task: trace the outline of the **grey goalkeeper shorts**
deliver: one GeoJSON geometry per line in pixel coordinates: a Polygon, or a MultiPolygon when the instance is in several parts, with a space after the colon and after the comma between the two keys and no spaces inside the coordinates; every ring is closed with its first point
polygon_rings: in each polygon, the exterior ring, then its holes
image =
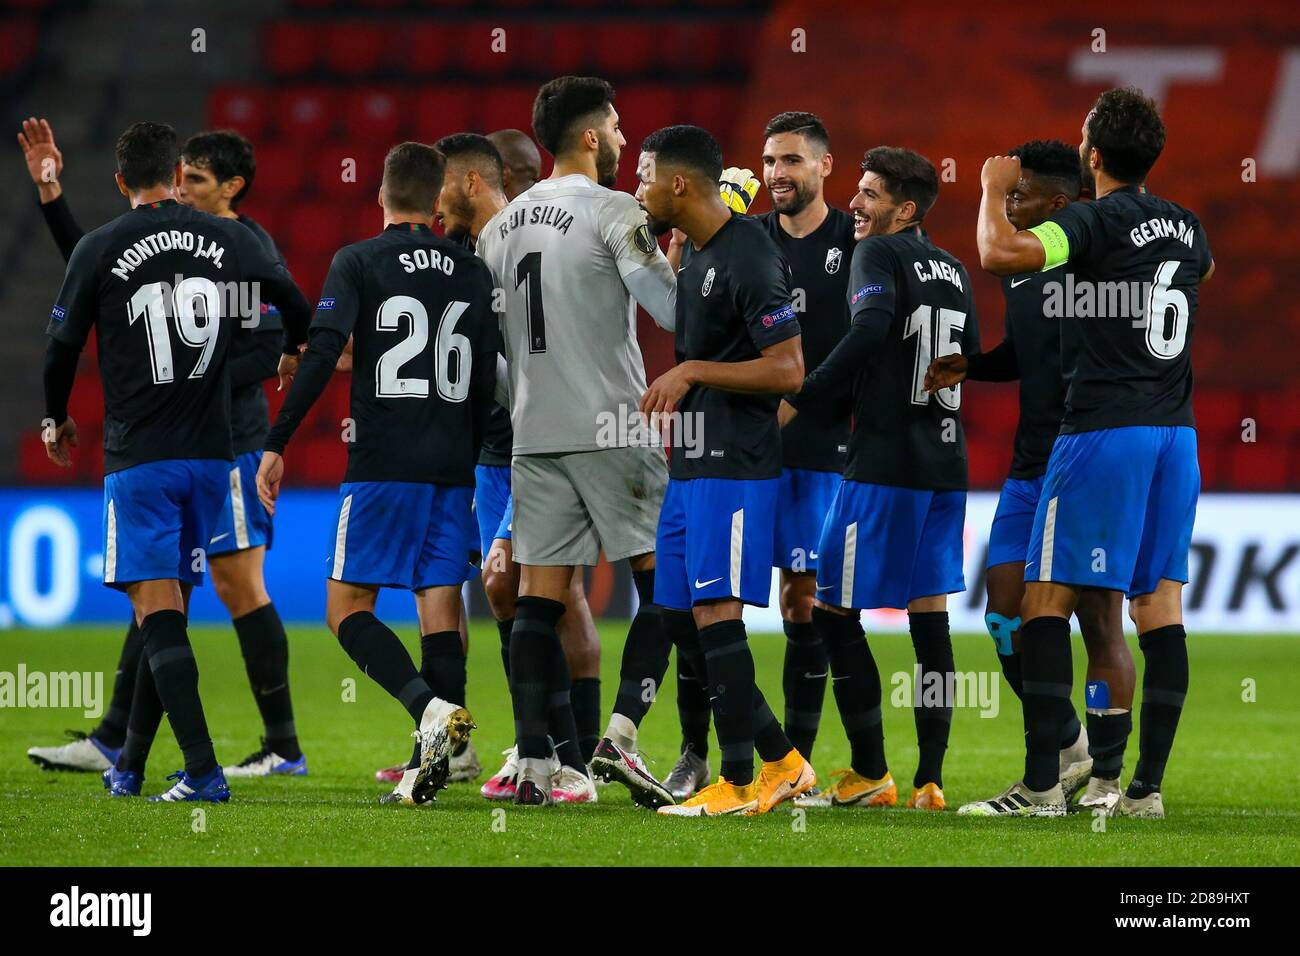
{"type": "Polygon", "coordinates": [[[667,462],[662,448],[634,446],[571,452],[514,455],[511,468],[513,558],[517,563],[537,566],[596,565],[602,549],[610,562],[654,551],[659,514],[667,482],[667,462]]]}

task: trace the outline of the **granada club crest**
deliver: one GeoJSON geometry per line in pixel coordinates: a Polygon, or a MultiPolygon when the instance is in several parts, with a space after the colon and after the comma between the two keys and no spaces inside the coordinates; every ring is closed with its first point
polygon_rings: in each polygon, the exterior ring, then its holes
{"type": "Polygon", "coordinates": [[[836,246],[827,251],[825,263],[825,269],[828,274],[833,274],[837,273],[840,267],[842,259],[842,250],[836,246]]]}
{"type": "Polygon", "coordinates": [[[710,267],[707,272],[703,283],[701,292],[702,296],[707,297],[712,289],[716,273],[715,268],[710,267]]]}

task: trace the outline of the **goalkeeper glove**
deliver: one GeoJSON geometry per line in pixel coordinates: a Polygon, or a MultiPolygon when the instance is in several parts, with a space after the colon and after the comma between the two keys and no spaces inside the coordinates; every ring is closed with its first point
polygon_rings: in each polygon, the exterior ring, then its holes
{"type": "Polygon", "coordinates": [[[760,187],[760,183],[751,170],[746,168],[730,167],[723,171],[719,184],[719,192],[725,204],[737,213],[745,214],[752,203],[760,187]]]}

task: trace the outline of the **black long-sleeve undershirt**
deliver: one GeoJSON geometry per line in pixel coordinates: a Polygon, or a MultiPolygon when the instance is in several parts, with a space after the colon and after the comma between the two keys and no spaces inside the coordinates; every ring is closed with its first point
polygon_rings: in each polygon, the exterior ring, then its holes
{"type": "Polygon", "coordinates": [[[263,381],[276,375],[279,357],[281,353],[282,333],[278,330],[265,330],[254,333],[253,348],[243,354],[229,358],[228,362],[231,388],[238,388],[263,381]]]}
{"type": "Polygon", "coordinates": [[[1020,379],[1017,356],[1012,341],[1008,338],[989,351],[973,354],[967,357],[967,379],[976,381],[1005,382],[1020,379]]]}
{"type": "Polygon", "coordinates": [[[819,367],[807,375],[800,391],[785,398],[795,409],[812,408],[823,408],[841,403],[849,393],[853,377],[867,364],[886,337],[892,321],[892,314],[886,309],[868,308],[860,311],[855,315],[848,331],[819,367]]]}
{"type": "Polygon", "coordinates": [[[339,357],[347,343],[347,337],[336,330],[317,326],[310,331],[308,350],[304,354],[287,396],[274,423],[263,444],[263,450],[281,454],[294,433],[327,386],[339,357]]]}
{"type": "Polygon", "coordinates": [[[81,350],[51,337],[48,342],[45,360],[43,381],[44,385],[46,416],[54,422],[56,426],[63,424],[68,416],[68,404],[76,374],[81,350]]]}
{"type": "Polygon", "coordinates": [[[49,202],[40,204],[40,209],[49,230],[65,260],[69,259],[73,250],[84,233],[72,214],[64,196],[60,196],[49,202]]]}

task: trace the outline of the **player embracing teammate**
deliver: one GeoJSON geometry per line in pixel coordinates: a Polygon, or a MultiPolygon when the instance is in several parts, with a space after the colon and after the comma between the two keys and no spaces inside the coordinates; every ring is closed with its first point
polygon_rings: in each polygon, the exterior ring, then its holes
{"type": "Polygon", "coordinates": [[[1084,121],[1079,159],[1095,180],[1095,202],[1069,204],[1032,229],[1020,230],[1007,218],[1006,198],[1019,181],[1021,162],[1017,157],[990,157],[982,172],[983,195],[977,234],[982,266],[995,274],[1016,275],[1070,266],[1078,283],[1138,283],[1145,290],[1140,313],[1104,317],[1067,312],[1061,323],[1063,361],[1069,380],[1061,431],[1053,447],[1035,517],[1025,567],[1026,582],[1021,633],[1026,749],[1025,776],[998,796],[962,807],[963,812],[985,815],[1059,816],[1067,812],[1057,766],[1061,733],[1071,714],[1072,667],[1069,618],[1086,587],[1127,593],[1144,660],[1139,761],[1126,792],[1112,788],[1111,813],[1162,818],[1164,810],[1160,787],[1188,687],[1188,660],[1181,602],[1199,486],[1190,355],[1199,286],[1215,269],[1204,229],[1192,211],[1146,192],[1143,182],[1165,146],[1166,130],[1153,101],[1131,87],[1103,92],[1084,121]]]}

